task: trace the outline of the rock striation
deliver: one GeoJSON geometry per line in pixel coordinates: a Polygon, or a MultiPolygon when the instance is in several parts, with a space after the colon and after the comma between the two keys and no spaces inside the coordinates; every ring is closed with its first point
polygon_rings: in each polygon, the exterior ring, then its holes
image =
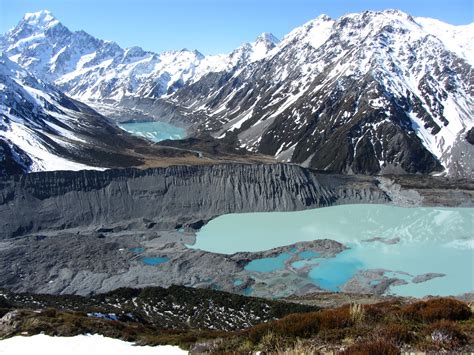
{"type": "Polygon", "coordinates": [[[63,171],[35,173],[0,179],[0,237],[4,239],[43,231],[76,228],[101,228],[112,227],[128,229],[133,222],[136,228],[169,227],[209,220],[219,215],[238,212],[289,211],[347,203],[388,203],[390,199],[386,193],[377,187],[377,180],[373,178],[353,178],[314,174],[311,170],[297,166],[281,164],[267,165],[225,164],[212,166],[179,166],[143,170],[133,169],[98,171],[63,171]]]}

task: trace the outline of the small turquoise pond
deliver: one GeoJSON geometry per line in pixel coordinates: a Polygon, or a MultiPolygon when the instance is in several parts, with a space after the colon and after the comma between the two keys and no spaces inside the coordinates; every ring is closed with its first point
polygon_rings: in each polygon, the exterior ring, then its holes
{"type": "Polygon", "coordinates": [[[319,257],[319,253],[316,252],[311,250],[307,250],[299,253],[299,257],[302,259],[309,259],[319,257]]]}
{"type": "Polygon", "coordinates": [[[282,253],[276,257],[272,257],[259,259],[254,260],[245,266],[245,270],[249,271],[260,272],[272,272],[278,270],[285,269],[285,263],[284,263],[287,259],[291,258],[291,255],[287,253],[282,253]]]}
{"type": "Polygon", "coordinates": [[[239,286],[243,285],[244,282],[242,281],[244,280],[238,279],[234,281],[234,286],[239,286]]]}
{"type": "MultiPolygon", "coordinates": [[[[320,258],[316,253],[309,251],[299,252],[300,260],[292,263],[294,268],[309,267],[308,280],[327,290],[337,290],[360,270],[381,269],[394,271],[385,273],[385,277],[394,277],[407,281],[406,285],[393,286],[389,292],[404,296],[422,297],[428,295],[457,295],[474,291],[474,208],[458,208],[420,207],[406,208],[384,205],[345,205],[295,212],[285,212],[230,214],[213,219],[198,232],[195,245],[188,247],[207,251],[228,254],[239,252],[257,252],[293,244],[298,242],[322,239],[331,239],[342,243],[350,248],[333,258],[320,258]],[[414,276],[433,272],[447,275],[417,284],[410,282],[414,276]],[[400,238],[397,244],[387,244],[376,242],[369,243],[364,241],[375,237],[387,239],[400,238]]],[[[253,272],[271,272],[287,268],[284,262],[292,256],[288,253],[283,253],[275,257],[253,260],[244,269],[253,272]]]]}
{"type": "Polygon", "coordinates": [[[142,247],[133,247],[135,248],[130,248],[129,250],[134,253],[139,254],[144,252],[146,250],[142,247]]]}
{"type": "Polygon", "coordinates": [[[253,288],[251,287],[247,287],[243,292],[244,295],[249,296],[252,294],[253,290],[253,288]]]}
{"type": "Polygon", "coordinates": [[[120,128],[134,135],[142,137],[151,140],[149,141],[157,142],[165,140],[176,140],[184,138],[186,135],[185,129],[163,122],[154,121],[150,122],[139,122],[123,123],[117,124],[120,128]]]}
{"type": "Polygon", "coordinates": [[[340,287],[350,280],[358,270],[362,270],[364,265],[362,261],[352,258],[351,255],[350,250],[346,250],[338,254],[336,258],[320,259],[318,261],[318,266],[313,268],[308,274],[308,278],[315,282],[319,286],[327,290],[335,292],[340,290],[340,287]]]}
{"type": "Polygon", "coordinates": [[[147,264],[148,265],[158,265],[166,262],[170,260],[169,259],[165,257],[145,257],[141,259],[143,263],[147,264]]]}

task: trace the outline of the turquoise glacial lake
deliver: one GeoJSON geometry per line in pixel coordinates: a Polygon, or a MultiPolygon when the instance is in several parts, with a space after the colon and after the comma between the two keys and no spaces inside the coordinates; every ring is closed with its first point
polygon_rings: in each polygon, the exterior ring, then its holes
{"type": "MultiPolygon", "coordinates": [[[[406,280],[409,284],[390,287],[390,292],[398,295],[422,297],[428,295],[455,295],[474,291],[474,208],[427,208],[423,207],[409,208],[381,205],[345,205],[295,212],[249,213],[223,215],[211,221],[198,232],[196,243],[190,247],[207,251],[228,254],[246,251],[262,251],[299,242],[320,239],[331,239],[342,243],[351,248],[332,258],[322,259],[315,253],[308,252],[300,255],[303,260],[291,264],[296,268],[315,264],[307,276],[310,280],[324,289],[335,291],[360,270],[377,269],[391,270],[398,277],[406,280]],[[415,276],[428,273],[441,273],[447,276],[419,283],[412,283],[411,279],[415,276]],[[366,241],[373,238],[394,239],[399,241],[394,244],[388,244],[378,241],[366,241]]],[[[247,271],[262,272],[270,272],[282,268],[288,256],[284,252],[280,256],[252,261],[246,267],[247,271]]]]}
{"type": "Polygon", "coordinates": [[[165,257],[146,257],[142,258],[142,260],[145,264],[150,265],[158,265],[164,263],[165,263],[170,260],[169,259],[165,257]]]}
{"type": "Polygon", "coordinates": [[[283,253],[275,257],[263,258],[254,260],[249,263],[244,269],[248,271],[263,272],[270,272],[286,268],[285,267],[285,261],[291,258],[291,255],[287,253],[283,253]]]}
{"type": "Polygon", "coordinates": [[[173,140],[181,139],[185,137],[186,133],[185,129],[163,122],[153,121],[151,122],[140,122],[122,123],[118,124],[120,128],[134,135],[142,137],[151,140],[149,141],[157,142],[170,139],[173,140]]]}

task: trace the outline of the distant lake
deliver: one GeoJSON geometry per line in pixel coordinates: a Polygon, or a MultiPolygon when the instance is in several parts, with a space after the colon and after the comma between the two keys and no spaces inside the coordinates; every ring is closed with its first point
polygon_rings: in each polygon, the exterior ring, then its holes
{"type": "Polygon", "coordinates": [[[134,135],[142,137],[151,140],[149,141],[157,142],[170,139],[171,140],[176,140],[184,138],[186,135],[185,129],[163,122],[153,121],[151,122],[142,122],[120,123],[118,124],[120,128],[134,135]]]}
{"type": "MultiPolygon", "coordinates": [[[[457,295],[474,290],[474,208],[405,208],[383,205],[346,205],[295,212],[283,212],[232,214],[224,215],[212,220],[198,232],[196,243],[189,247],[206,251],[229,254],[244,251],[262,251],[299,242],[320,239],[331,239],[342,243],[350,248],[333,258],[325,259],[316,254],[307,253],[300,256],[306,260],[294,263],[293,268],[299,268],[309,264],[312,268],[308,275],[309,280],[327,290],[336,291],[360,270],[386,269],[388,278],[392,276],[405,280],[407,285],[391,286],[391,292],[399,295],[420,297],[427,295],[457,295]],[[447,276],[419,283],[410,282],[415,276],[428,273],[441,273],[447,276]]],[[[281,269],[284,261],[288,256],[282,253],[279,257],[269,258],[251,262],[246,269],[263,272],[281,269]]],[[[373,280],[374,285],[379,281],[373,280]]]]}

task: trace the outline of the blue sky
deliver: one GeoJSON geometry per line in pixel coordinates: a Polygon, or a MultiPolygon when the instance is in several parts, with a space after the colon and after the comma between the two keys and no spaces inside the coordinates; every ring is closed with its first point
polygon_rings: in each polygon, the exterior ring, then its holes
{"type": "Polygon", "coordinates": [[[25,12],[33,12],[43,9],[48,9],[65,25],[72,30],[82,29],[98,38],[112,40],[124,47],[138,45],[147,50],[160,51],[172,49],[197,49],[206,54],[224,53],[232,50],[244,42],[251,41],[262,32],[271,32],[280,38],[294,28],[323,13],[335,18],[347,13],[392,8],[397,8],[416,16],[434,17],[452,24],[465,24],[474,22],[473,0],[310,0],[76,0],[0,0],[0,34],[17,24],[25,12]]]}

